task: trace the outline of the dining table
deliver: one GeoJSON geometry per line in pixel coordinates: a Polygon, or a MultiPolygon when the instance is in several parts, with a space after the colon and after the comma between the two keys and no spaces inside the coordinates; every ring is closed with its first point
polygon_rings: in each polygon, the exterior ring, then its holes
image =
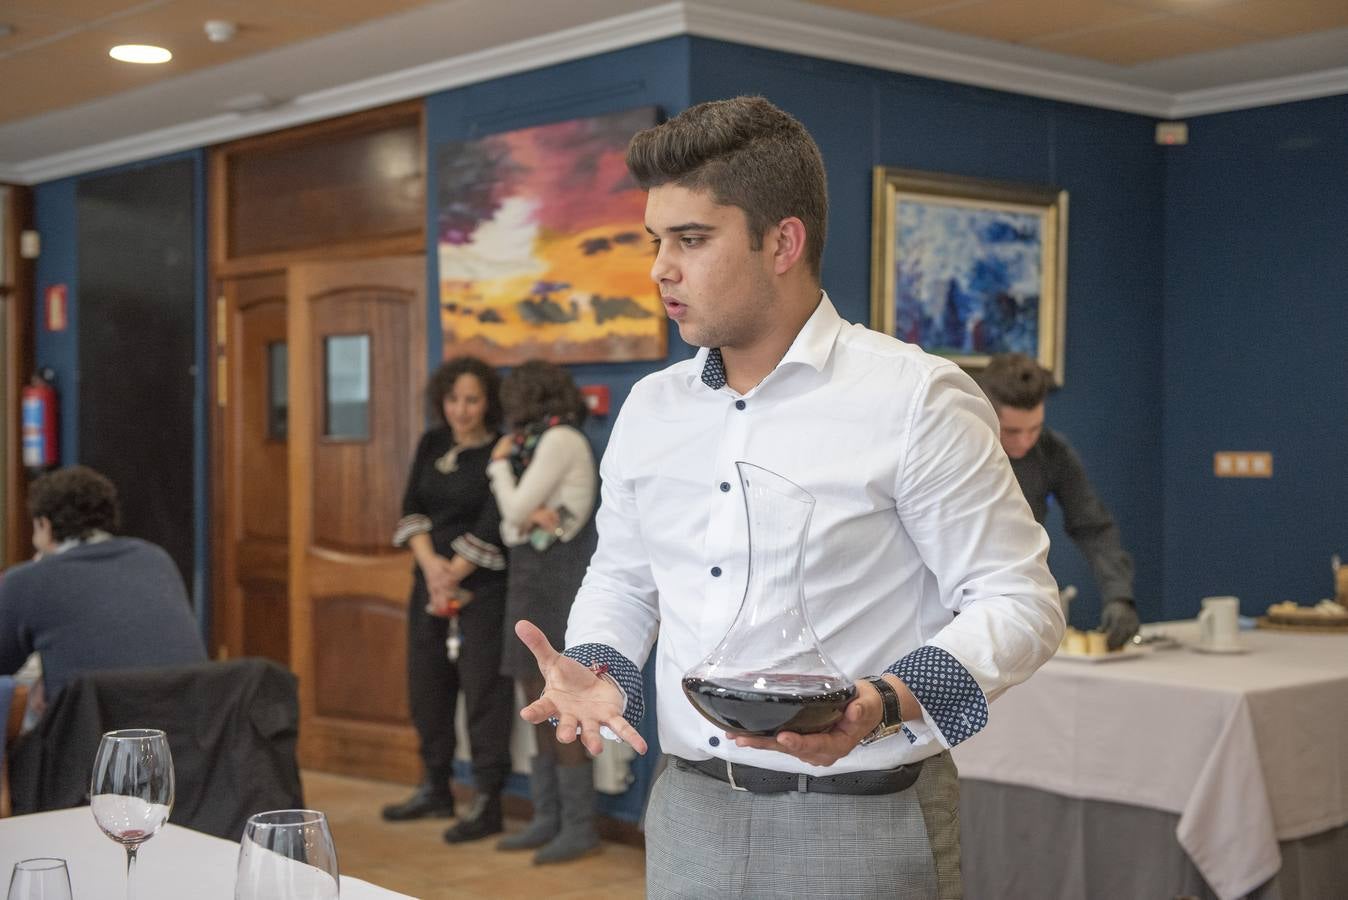
{"type": "Polygon", "coordinates": [[[962,785],[963,858],[969,897],[1210,896],[1218,898],[1348,896],[1348,633],[1299,633],[1258,629],[1241,631],[1235,652],[1203,653],[1196,621],[1144,625],[1145,642],[1100,659],[1056,655],[1030,678],[992,702],[987,728],[953,750],[962,785]],[[1197,885],[1161,863],[1168,845],[1202,878],[1197,885]],[[1342,893],[1319,894],[1307,886],[1336,884],[1342,893]],[[1093,878],[1092,868],[1114,874],[1093,878]]]}
{"type": "MultiPolygon", "coordinates": [[[[126,854],[123,848],[102,833],[87,806],[0,819],[0,877],[6,885],[16,861],[44,856],[66,860],[75,900],[126,900],[126,854]]],[[[136,897],[140,900],[228,900],[233,897],[240,844],[169,823],[139,848],[136,865],[136,897]]],[[[340,878],[340,894],[343,900],[394,900],[407,896],[343,874],[340,878]]]]}

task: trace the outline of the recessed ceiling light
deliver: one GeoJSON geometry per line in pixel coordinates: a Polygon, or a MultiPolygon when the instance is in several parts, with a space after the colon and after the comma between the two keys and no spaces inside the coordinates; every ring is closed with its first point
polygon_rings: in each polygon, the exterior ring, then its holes
{"type": "Polygon", "coordinates": [[[129,44],[114,46],[109,51],[109,55],[116,60],[130,63],[147,64],[154,64],[165,63],[172,59],[171,51],[161,47],[150,45],[129,44]]]}

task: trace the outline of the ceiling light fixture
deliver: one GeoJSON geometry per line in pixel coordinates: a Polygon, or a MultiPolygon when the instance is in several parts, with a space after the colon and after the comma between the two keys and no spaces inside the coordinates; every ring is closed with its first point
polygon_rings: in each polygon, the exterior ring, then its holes
{"type": "Polygon", "coordinates": [[[211,42],[218,43],[226,43],[234,38],[238,30],[237,24],[231,21],[214,19],[205,21],[203,28],[206,35],[211,42]]]}
{"type": "Polygon", "coordinates": [[[109,55],[114,59],[124,62],[142,64],[158,64],[167,62],[173,58],[171,52],[165,48],[151,45],[128,44],[114,46],[109,51],[109,55]]]}

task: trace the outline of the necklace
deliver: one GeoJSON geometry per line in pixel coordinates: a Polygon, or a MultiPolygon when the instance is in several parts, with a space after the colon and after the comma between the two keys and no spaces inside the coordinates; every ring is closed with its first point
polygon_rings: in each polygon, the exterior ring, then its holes
{"type": "Polygon", "coordinates": [[[489,432],[485,432],[479,440],[456,444],[434,462],[435,468],[443,474],[449,474],[458,470],[458,457],[463,452],[483,447],[492,441],[493,435],[489,432]]]}

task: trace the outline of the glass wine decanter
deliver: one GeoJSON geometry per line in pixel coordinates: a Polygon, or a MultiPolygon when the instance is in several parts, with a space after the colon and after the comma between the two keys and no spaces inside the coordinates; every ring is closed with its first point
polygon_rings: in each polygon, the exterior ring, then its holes
{"type": "Polygon", "coordinates": [[[736,618],[718,645],[683,677],[682,688],[692,704],[706,719],[732,733],[767,736],[783,731],[810,733],[828,730],[842,717],[844,708],[855,696],[855,685],[825,653],[808,619],[803,589],[804,551],[815,499],[803,489],[775,473],[746,462],[736,462],[748,518],[749,562],[746,590],[736,618]]]}

